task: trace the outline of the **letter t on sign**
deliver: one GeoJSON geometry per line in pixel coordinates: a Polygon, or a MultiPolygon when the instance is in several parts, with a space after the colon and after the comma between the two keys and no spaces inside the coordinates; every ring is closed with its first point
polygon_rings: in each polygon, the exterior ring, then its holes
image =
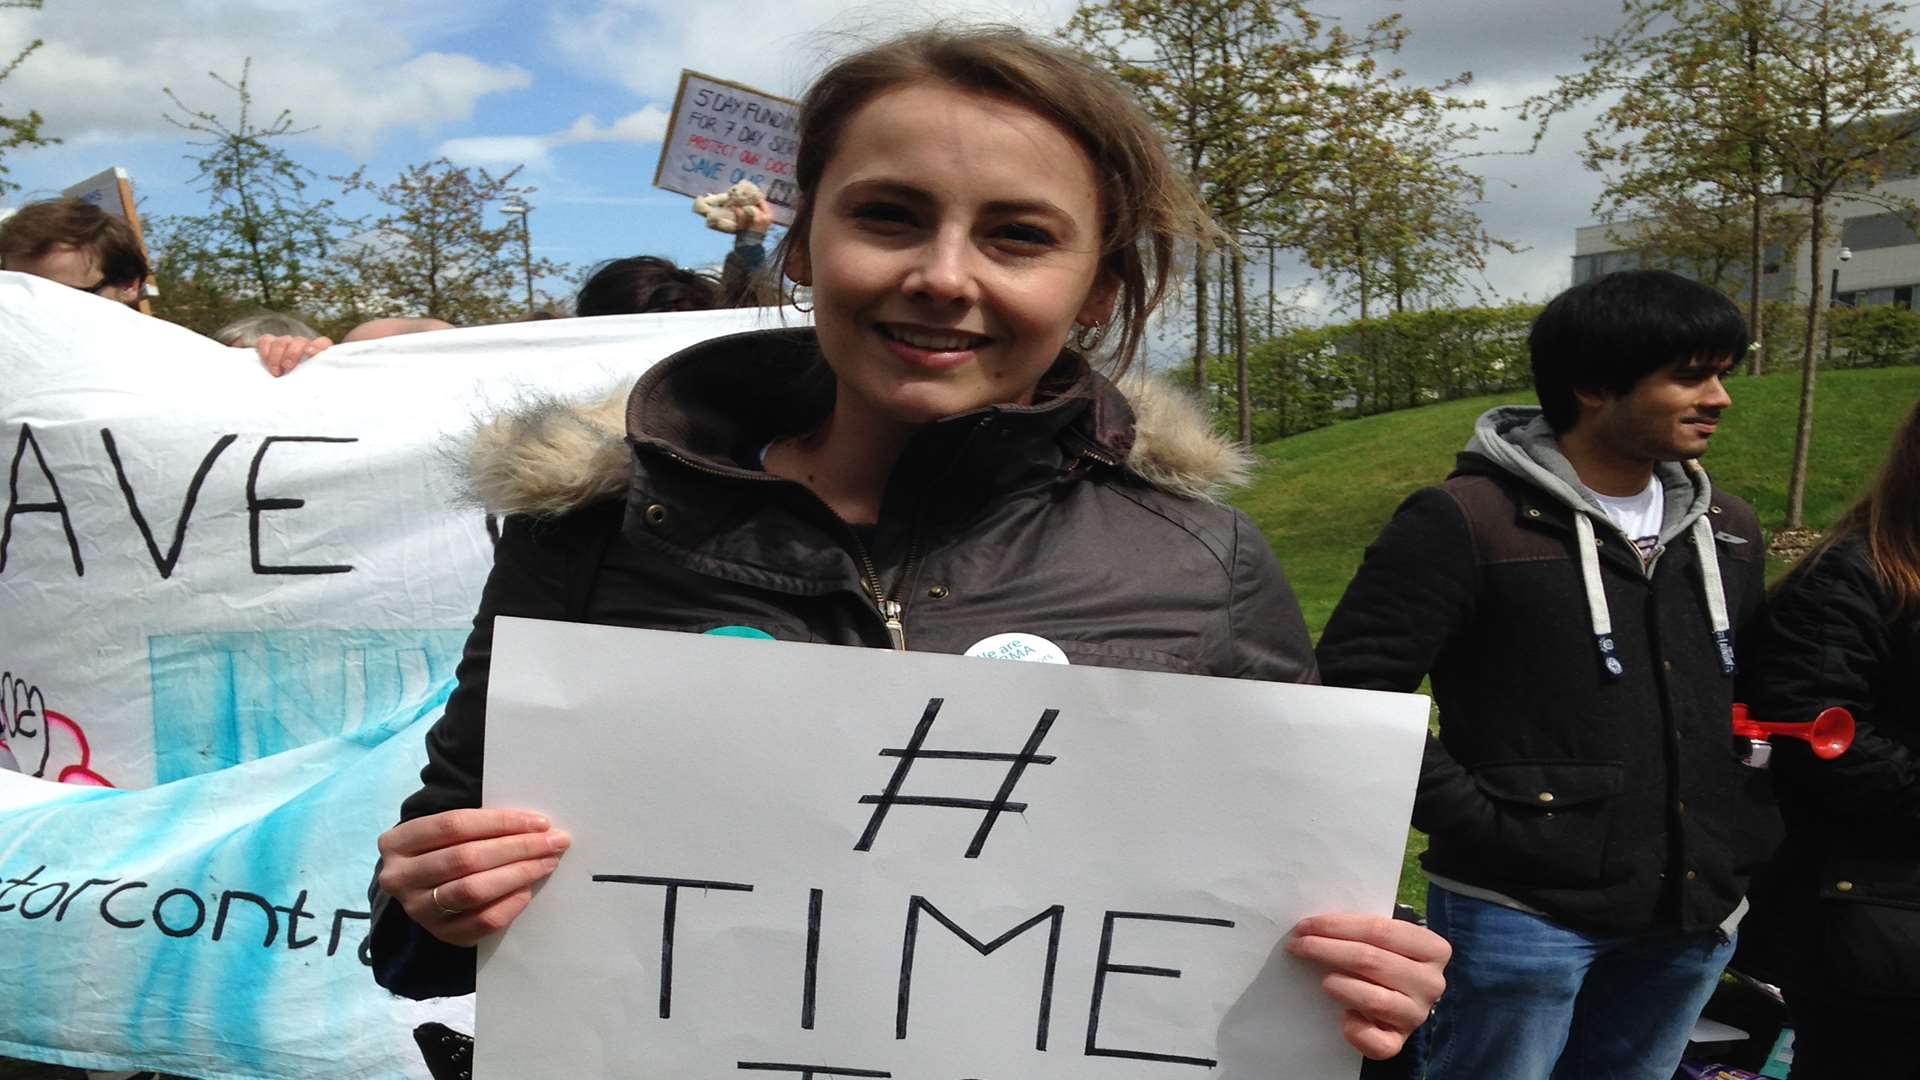
{"type": "Polygon", "coordinates": [[[682,886],[708,890],[752,892],[754,887],[749,884],[691,879],[624,875],[595,875],[590,879],[597,883],[618,883],[659,886],[666,888],[662,927],[661,966],[659,1000],[659,1017],[665,1019],[670,1018],[675,924],[677,915],[678,892],[682,886]]]}

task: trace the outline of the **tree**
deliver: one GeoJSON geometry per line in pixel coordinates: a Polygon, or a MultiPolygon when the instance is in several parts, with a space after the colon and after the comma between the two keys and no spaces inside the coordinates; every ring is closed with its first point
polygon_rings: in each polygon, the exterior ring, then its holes
{"type": "MultiPolygon", "coordinates": [[[[1077,9],[1062,33],[1128,84],[1168,138],[1216,224],[1228,237],[1256,231],[1265,210],[1289,198],[1318,164],[1312,128],[1322,117],[1320,88],[1362,57],[1396,48],[1406,35],[1397,15],[1384,18],[1355,35],[1323,21],[1301,0],[1094,0],[1077,9]]],[[[1237,242],[1229,247],[1225,275],[1233,279],[1233,344],[1243,440],[1249,437],[1243,254],[1237,242]]],[[[1196,387],[1207,386],[1209,268],[1203,251],[1193,259],[1194,319],[1193,373],[1196,387]]]]}
{"type": "MultiPolygon", "coordinates": [[[[367,193],[384,209],[355,223],[359,234],[342,246],[338,261],[344,270],[335,292],[337,306],[362,317],[405,314],[443,319],[463,326],[508,321],[523,313],[518,287],[522,272],[520,228],[508,218],[495,227],[487,224],[486,210],[497,203],[531,194],[535,189],[513,184],[518,168],[496,177],[483,168],[467,169],[442,158],[408,167],[393,181],[382,185],[366,179],[364,168],[340,179],[345,193],[367,193]]],[[[532,259],[531,273],[537,277],[564,273],[564,267],[545,259],[532,259]]]]}
{"type": "Polygon", "coordinates": [[[1517,250],[1516,246],[1488,235],[1473,207],[1484,198],[1484,181],[1463,164],[1472,154],[1468,146],[1485,128],[1450,122],[1449,113],[1484,107],[1484,102],[1459,98],[1452,91],[1471,82],[1470,72],[1432,88],[1405,86],[1398,71],[1377,76],[1368,60],[1354,72],[1356,78],[1324,88],[1333,105],[1320,133],[1323,165],[1279,215],[1293,245],[1355,303],[1362,321],[1373,315],[1375,300],[1391,300],[1394,311],[1406,311],[1410,301],[1448,296],[1471,284],[1468,274],[1484,269],[1489,249],[1517,250]]]}
{"type": "Polygon", "coordinates": [[[207,214],[168,217],[155,222],[155,247],[164,266],[161,297],[167,316],[205,331],[239,311],[254,309],[290,311],[318,303],[321,270],[333,244],[337,223],[331,200],[311,200],[306,190],[316,174],[295,162],[280,143],[312,129],[295,128],[290,110],[282,110],[264,127],[254,122],[249,58],[237,83],[210,71],[209,77],[236,96],[236,109],[231,123],[215,113],[190,107],[169,87],[163,90],[180,114],[162,113],[168,121],[194,136],[187,158],[198,166],[195,182],[211,203],[207,214]]]}
{"type": "Polygon", "coordinates": [[[1802,528],[1807,460],[1812,437],[1817,348],[1827,307],[1825,271],[1829,204],[1837,196],[1875,201],[1912,211],[1910,202],[1868,192],[1892,166],[1908,171],[1920,157],[1920,62],[1914,55],[1914,33],[1896,22],[1904,7],[1870,0],[1778,0],[1781,19],[1769,32],[1765,48],[1773,58],[1772,79],[1786,121],[1768,130],[1768,148],[1780,172],[1781,194],[1803,201],[1807,211],[1812,282],[1807,307],[1798,421],[1788,488],[1785,528],[1802,528]]]}
{"type": "MultiPolygon", "coordinates": [[[[0,112],[0,195],[19,189],[20,185],[7,181],[8,170],[4,159],[7,152],[55,144],[60,140],[43,135],[41,128],[45,119],[36,111],[30,110],[20,116],[9,116],[0,112]]],[[[34,39],[0,68],[0,82],[12,75],[27,58],[43,44],[42,40],[34,39]]],[[[0,8],[39,10],[43,0],[0,0],[0,8]]]]}
{"type": "MultiPolygon", "coordinates": [[[[1747,294],[1750,328],[1756,343],[1761,341],[1762,316],[1753,314],[1754,280],[1751,265],[1753,230],[1751,197],[1718,185],[1681,186],[1663,190],[1650,186],[1629,205],[1633,217],[1621,231],[1608,234],[1618,243],[1635,248],[1643,266],[1666,269],[1692,277],[1730,295],[1747,294]]],[[[1786,250],[1796,245],[1806,229],[1805,218],[1785,202],[1763,194],[1760,236],[1763,252],[1776,252],[1783,261],[1786,250]]],[[[1761,346],[1749,350],[1749,372],[1757,375],[1763,369],[1761,346]]]]}
{"type": "Polygon", "coordinates": [[[1581,158],[1588,168],[1609,174],[1595,209],[1605,219],[1636,218],[1631,241],[1661,262],[1728,290],[1739,284],[1730,267],[1744,260],[1750,330],[1756,343],[1749,356],[1749,373],[1759,374],[1765,321],[1761,292],[1767,248],[1789,246],[1805,226],[1794,208],[1777,199],[1777,167],[1770,135],[1782,119],[1770,62],[1781,0],[1625,0],[1622,25],[1583,54],[1581,71],[1560,78],[1554,91],[1528,99],[1521,115],[1537,120],[1536,145],[1554,118],[1590,101],[1608,99],[1597,125],[1586,133],[1581,158]],[[1745,228],[1732,224],[1743,213],[1745,228]]]}

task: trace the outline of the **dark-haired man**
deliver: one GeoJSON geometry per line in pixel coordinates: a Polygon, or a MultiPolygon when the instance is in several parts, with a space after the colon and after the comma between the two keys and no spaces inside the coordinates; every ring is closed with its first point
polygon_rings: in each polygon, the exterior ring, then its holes
{"type": "Polygon", "coordinates": [[[0,269],[26,273],[52,280],[130,306],[137,306],[150,272],[144,251],[129,225],[92,204],[73,199],[57,199],[28,204],[0,222],[0,269]]]}
{"type": "Polygon", "coordinates": [[[1429,675],[1441,722],[1424,760],[1413,822],[1428,834],[1429,923],[1454,946],[1447,991],[1433,1019],[1429,1077],[1469,1080],[1669,1080],[1731,949],[1750,873],[1778,835],[1763,775],[1744,766],[1729,747],[1736,630],[1760,609],[1765,555],[1756,518],[1747,504],[1714,489],[1698,464],[1731,401],[1721,379],[1748,345],[1740,312],[1719,292],[1664,271],[1628,271],[1580,284],[1551,301],[1534,323],[1528,344],[1539,407],[1499,407],[1483,415],[1449,479],[1408,497],[1371,548],[1320,640],[1318,659],[1327,684],[1411,692],[1429,675]]]}

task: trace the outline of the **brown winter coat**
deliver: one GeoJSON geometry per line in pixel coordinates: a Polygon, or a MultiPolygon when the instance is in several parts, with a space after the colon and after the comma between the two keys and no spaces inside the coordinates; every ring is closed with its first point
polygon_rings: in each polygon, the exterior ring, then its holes
{"type": "MultiPolygon", "coordinates": [[[[1315,680],[1311,643],[1292,593],[1258,529],[1211,495],[1243,469],[1240,457],[1210,434],[1201,415],[1167,391],[1139,383],[1125,394],[1066,352],[1043,381],[1039,405],[988,407],[935,422],[916,435],[892,473],[877,527],[863,538],[808,489],[750,466],[769,442],[817,427],[831,406],[833,388],[809,331],[770,331],[725,337],[684,351],[652,368],[625,401],[623,442],[606,411],[541,405],[483,427],[470,454],[472,488],[491,511],[506,516],[495,562],[445,716],[430,732],[423,788],[404,804],[403,819],[479,804],[484,708],[493,618],[498,614],[694,632],[744,624],[785,640],[956,653],[993,634],[1016,630],[1048,638],[1078,664],[1285,681],[1315,680]],[[897,604],[898,633],[886,624],[897,604]]],[[[381,983],[411,997],[470,990],[472,953],[433,940],[376,891],[372,953],[381,983]]]]}

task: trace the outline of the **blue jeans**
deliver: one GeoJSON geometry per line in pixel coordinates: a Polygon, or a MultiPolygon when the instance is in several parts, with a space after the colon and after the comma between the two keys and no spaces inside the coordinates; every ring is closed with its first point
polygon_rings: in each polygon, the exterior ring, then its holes
{"type": "Polygon", "coordinates": [[[1660,930],[1628,935],[1589,935],[1548,920],[1429,885],[1428,926],[1450,942],[1455,952],[1446,972],[1447,988],[1433,1017],[1427,1079],[1438,1080],[1671,1080],[1696,1022],[1734,948],[1715,931],[1688,933],[1660,930]]]}

